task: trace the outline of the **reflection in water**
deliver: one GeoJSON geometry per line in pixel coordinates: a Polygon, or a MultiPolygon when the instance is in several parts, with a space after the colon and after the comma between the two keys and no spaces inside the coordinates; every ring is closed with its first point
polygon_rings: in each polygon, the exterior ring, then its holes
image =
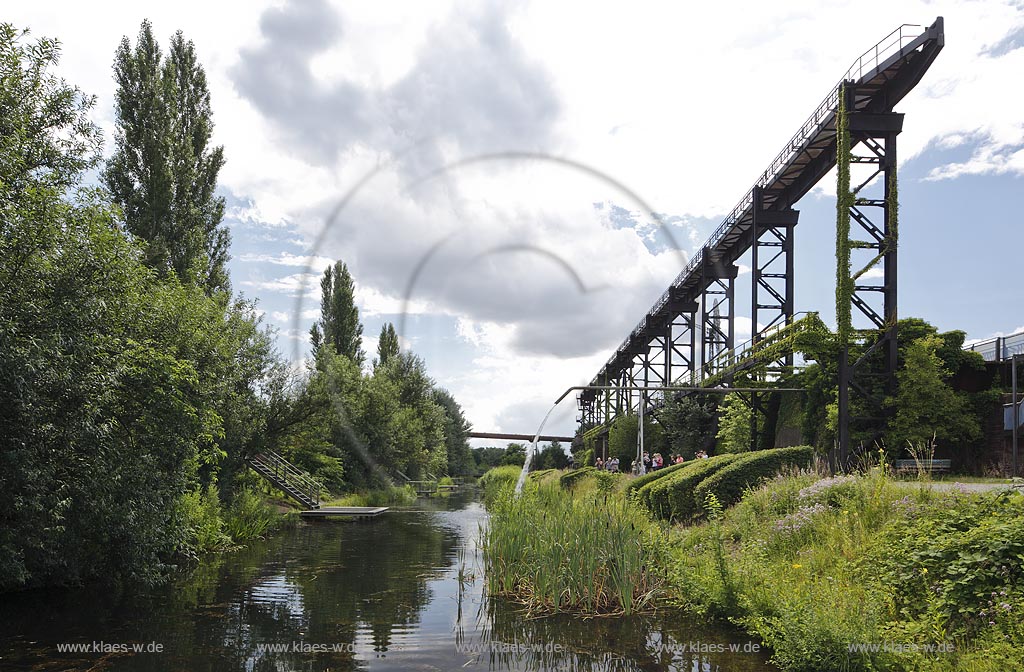
{"type": "Polygon", "coordinates": [[[524,619],[510,603],[485,599],[476,537],[487,517],[479,503],[457,499],[421,503],[415,510],[393,510],[374,520],[351,522],[325,521],[302,524],[237,552],[210,557],[203,565],[168,586],[139,595],[99,594],[95,591],[33,592],[0,597],[0,669],[7,670],[328,670],[678,670],[683,671],[770,670],[765,653],[752,653],[745,635],[702,627],[675,614],[644,618],[582,620],[569,617],[524,619]],[[62,651],[66,645],[85,646],[86,651],[62,651]],[[144,651],[156,643],[163,647],[160,653],[144,651]]]}

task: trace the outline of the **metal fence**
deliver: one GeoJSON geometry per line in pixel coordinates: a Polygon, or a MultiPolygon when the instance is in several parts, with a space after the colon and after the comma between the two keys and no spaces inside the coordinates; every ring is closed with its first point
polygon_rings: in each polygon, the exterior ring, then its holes
{"type": "Polygon", "coordinates": [[[1024,331],[1007,336],[983,340],[964,347],[963,349],[980,353],[985,360],[995,362],[1009,359],[1016,355],[1024,355],[1024,331]]]}

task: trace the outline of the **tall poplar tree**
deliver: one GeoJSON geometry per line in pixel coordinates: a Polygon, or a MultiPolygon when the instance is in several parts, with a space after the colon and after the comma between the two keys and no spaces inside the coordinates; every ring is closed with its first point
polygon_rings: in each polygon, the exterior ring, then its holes
{"type": "Polygon", "coordinates": [[[354,283],[347,267],[343,262],[339,261],[332,266],[327,267],[321,280],[321,318],[311,329],[311,341],[316,355],[324,348],[330,348],[329,352],[345,356],[361,366],[365,357],[361,346],[362,328],[354,297],[354,283]]]}
{"type": "Polygon", "coordinates": [[[378,342],[376,366],[381,366],[385,364],[400,352],[399,339],[392,323],[388,322],[382,326],[378,342]]]}
{"type": "Polygon", "coordinates": [[[223,146],[210,147],[213,126],[210,99],[205,73],[196,56],[194,44],[178,32],[171,38],[169,52],[165,60],[148,21],[143,21],[135,48],[125,36],[116,52],[114,71],[118,88],[116,96],[117,125],[114,150],[102,178],[124,213],[127,230],[147,242],[146,262],[164,275],[176,274],[182,282],[203,287],[208,294],[230,290],[226,264],[229,258],[230,233],[221,223],[224,212],[224,199],[215,195],[218,172],[224,163],[223,146]]]}

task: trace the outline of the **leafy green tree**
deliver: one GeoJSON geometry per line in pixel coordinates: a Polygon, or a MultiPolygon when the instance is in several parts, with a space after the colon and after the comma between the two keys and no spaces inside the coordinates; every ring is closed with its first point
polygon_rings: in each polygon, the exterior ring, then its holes
{"type": "Polygon", "coordinates": [[[480,475],[489,469],[500,465],[505,454],[505,448],[493,446],[487,446],[489,447],[473,448],[471,452],[475,468],[476,475],[480,475]]]}
{"type": "Polygon", "coordinates": [[[429,473],[440,476],[447,472],[448,456],[444,432],[446,415],[442,407],[434,400],[433,381],[427,376],[423,361],[412,353],[405,352],[398,355],[376,370],[366,381],[357,424],[359,437],[366,447],[368,463],[354,466],[362,469],[369,479],[374,477],[374,470],[379,467],[389,474],[400,472],[413,478],[429,473]]]}
{"type": "Polygon", "coordinates": [[[680,454],[686,459],[692,459],[699,450],[706,449],[713,438],[714,418],[714,409],[710,403],[690,396],[676,398],[670,395],[657,413],[658,424],[663,428],[669,451],[680,454]]]}
{"type": "Polygon", "coordinates": [[[175,274],[183,283],[201,285],[209,294],[230,289],[226,264],[229,258],[230,233],[221,224],[224,211],[224,199],[215,195],[218,172],[224,163],[223,148],[209,146],[213,127],[210,97],[204,70],[198,61],[193,43],[185,40],[180,30],[171,38],[169,54],[166,59],[153,35],[150,22],[143,21],[135,48],[125,36],[116,53],[114,70],[118,88],[116,96],[117,127],[114,152],[103,173],[103,180],[124,212],[126,229],[146,242],[146,262],[162,275],[175,274]]]}
{"type": "Polygon", "coordinates": [[[80,183],[82,171],[97,166],[102,139],[98,127],[90,121],[89,114],[95,103],[95,98],[68,84],[51,72],[60,59],[59,41],[46,38],[28,44],[29,32],[19,30],[6,22],[0,25],[0,123],[0,152],[5,160],[0,165],[0,206],[4,215],[1,223],[7,234],[12,227],[11,217],[35,216],[30,202],[35,198],[45,200],[80,183]]]}
{"type": "Polygon", "coordinates": [[[525,463],[526,448],[525,444],[515,443],[508,443],[501,459],[500,465],[510,465],[521,466],[525,463]]]}
{"type": "MultiPolygon", "coordinates": [[[[137,238],[125,236],[120,210],[102,190],[77,189],[82,171],[95,166],[100,134],[86,117],[93,100],[49,73],[60,53],[52,39],[26,45],[26,35],[6,26],[0,27],[0,122],[4,127],[0,149],[0,409],[0,590],[92,580],[158,580],[170,563],[194,547],[196,512],[188,506],[198,491],[229,494],[243,456],[268,442],[269,409],[277,396],[274,372],[283,369],[251,304],[180,281],[176,273],[161,277],[147,265],[137,238]]],[[[206,510],[220,510],[206,495],[206,510]]]]}
{"type": "Polygon", "coordinates": [[[398,355],[400,351],[399,341],[396,332],[392,323],[389,322],[382,326],[378,342],[377,355],[378,353],[374,366],[386,364],[392,358],[398,355]]]}
{"type": "Polygon", "coordinates": [[[556,469],[565,469],[568,465],[568,457],[560,443],[556,440],[550,443],[540,450],[535,460],[531,466],[533,470],[556,469]]]}
{"type": "Polygon", "coordinates": [[[471,473],[474,465],[470,450],[468,439],[468,434],[471,430],[471,426],[464,415],[461,407],[450,393],[446,390],[438,388],[433,391],[434,400],[444,412],[444,424],[443,428],[447,459],[447,474],[452,475],[463,475],[471,473]]]}
{"type": "Polygon", "coordinates": [[[718,453],[733,453],[749,451],[751,447],[751,423],[754,412],[749,403],[738,393],[731,393],[726,395],[720,407],[720,411],[718,431],[716,435],[717,442],[716,447],[718,453]]]}
{"type": "Polygon", "coordinates": [[[286,443],[283,452],[303,468],[320,478],[331,492],[340,492],[352,486],[363,487],[385,483],[388,477],[367,451],[365,438],[357,430],[365,411],[368,381],[354,362],[345,356],[324,352],[315,365],[310,367],[308,379],[299,385],[291,400],[282,406],[279,423],[287,428],[282,434],[286,443]]]}
{"type": "Polygon", "coordinates": [[[967,395],[954,391],[947,381],[951,374],[938,354],[945,342],[938,335],[927,335],[908,343],[903,354],[903,365],[897,375],[898,391],[894,401],[896,412],[890,428],[890,439],[894,446],[919,448],[931,446],[933,439],[955,443],[976,440],[982,435],[978,418],[972,411],[967,395]]]}
{"type": "Polygon", "coordinates": [[[331,352],[346,356],[361,367],[365,357],[361,346],[362,328],[354,295],[354,282],[346,265],[340,261],[325,269],[321,282],[321,317],[311,330],[311,343],[317,355],[325,347],[331,352]]]}
{"type": "MultiPolygon", "coordinates": [[[[609,429],[608,440],[608,457],[617,457],[620,461],[620,470],[628,471],[637,457],[639,419],[637,415],[631,414],[617,417],[609,429]]],[[[652,454],[661,450],[660,440],[661,430],[650,416],[645,416],[644,450],[652,454]]],[[[667,460],[668,456],[663,454],[663,458],[667,460]]]]}

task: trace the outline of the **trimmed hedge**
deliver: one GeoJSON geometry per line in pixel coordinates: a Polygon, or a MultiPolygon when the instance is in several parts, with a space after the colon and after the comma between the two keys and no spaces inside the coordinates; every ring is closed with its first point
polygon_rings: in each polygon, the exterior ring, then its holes
{"type": "Polygon", "coordinates": [[[625,494],[628,496],[653,481],[660,478],[677,471],[684,467],[688,466],[692,463],[681,463],[672,465],[653,471],[649,472],[632,480],[625,488],[625,494]]]}
{"type": "Polygon", "coordinates": [[[596,467],[592,466],[584,466],[567,472],[560,477],[559,481],[562,488],[570,488],[574,486],[577,481],[597,471],[596,467]]]}
{"type": "Polygon", "coordinates": [[[739,502],[747,488],[755,486],[763,480],[772,477],[786,467],[809,467],[813,457],[813,448],[809,446],[781,448],[741,454],[740,458],[701,481],[693,490],[694,506],[702,506],[709,494],[713,493],[724,508],[739,502]]]}
{"type": "Polygon", "coordinates": [[[637,494],[641,502],[653,513],[663,518],[679,521],[689,520],[700,513],[693,496],[694,488],[710,475],[741,458],[744,454],[722,454],[705,459],[700,459],[684,464],[684,468],[663,479],[656,479],[640,489],[637,494]]]}

